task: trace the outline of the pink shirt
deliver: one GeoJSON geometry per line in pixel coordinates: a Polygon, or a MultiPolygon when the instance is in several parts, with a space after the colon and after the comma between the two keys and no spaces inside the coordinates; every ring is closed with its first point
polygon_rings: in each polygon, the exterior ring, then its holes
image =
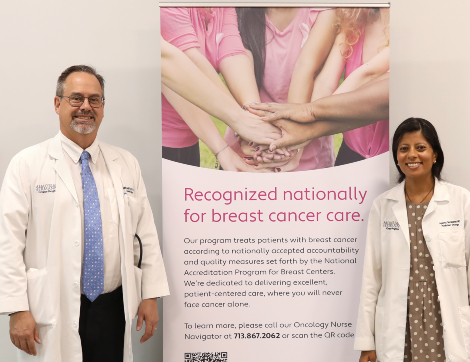
{"type": "MultiPolygon", "coordinates": [[[[389,150],[389,120],[382,120],[366,126],[349,131],[343,133],[343,139],[346,143],[348,147],[362,156],[368,158],[379,155],[389,150]]],[[[345,78],[349,76],[352,72],[358,68],[363,64],[362,57],[365,31],[363,32],[358,42],[353,47],[353,53],[346,63],[345,78]]]]}
{"type": "MultiPolygon", "coordinates": [[[[277,30],[266,15],[266,63],[263,84],[260,90],[260,96],[261,102],[267,102],[286,103],[292,75],[295,64],[302,48],[319,13],[322,9],[300,8],[291,23],[282,32],[277,30]]],[[[310,170],[334,166],[334,154],[333,135],[312,140],[304,149],[299,166],[295,171],[310,170]]],[[[241,154],[238,140],[234,136],[234,132],[228,127],[224,138],[236,152],[241,154]]]]}
{"type": "MultiPolygon", "coordinates": [[[[199,48],[201,52],[218,72],[220,63],[224,58],[239,54],[246,54],[238,31],[237,16],[234,8],[161,8],[161,34],[164,39],[182,51],[192,48],[199,48]]],[[[198,142],[198,138],[162,94],[162,139],[164,147],[181,148],[191,146],[198,142]]]]}

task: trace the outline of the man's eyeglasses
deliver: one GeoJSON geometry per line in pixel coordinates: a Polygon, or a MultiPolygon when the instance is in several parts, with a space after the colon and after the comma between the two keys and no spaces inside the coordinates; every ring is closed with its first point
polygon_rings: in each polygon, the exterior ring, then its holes
{"type": "Polygon", "coordinates": [[[95,96],[85,97],[81,95],[73,95],[69,96],[58,96],[61,98],[68,98],[69,104],[73,107],[81,107],[86,99],[88,99],[88,102],[92,108],[99,108],[103,105],[105,98],[103,97],[95,96]]]}

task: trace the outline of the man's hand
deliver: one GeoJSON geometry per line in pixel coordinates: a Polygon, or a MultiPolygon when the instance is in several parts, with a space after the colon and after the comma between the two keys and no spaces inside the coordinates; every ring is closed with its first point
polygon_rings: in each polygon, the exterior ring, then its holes
{"type": "Polygon", "coordinates": [[[289,104],[267,103],[254,103],[246,106],[247,110],[256,115],[260,116],[263,121],[272,122],[281,119],[286,119],[301,123],[308,123],[316,121],[312,103],[298,104],[289,104]]]}
{"type": "Polygon", "coordinates": [[[41,344],[37,327],[36,323],[32,314],[28,311],[22,311],[14,313],[10,316],[10,337],[12,342],[18,349],[22,350],[28,354],[36,356],[37,354],[35,342],[41,344]]]}
{"type": "Polygon", "coordinates": [[[371,351],[362,351],[361,354],[359,361],[360,362],[377,362],[376,351],[374,350],[371,351]]]}
{"type": "Polygon", "coordinates": [[[143,325],[144,320],[145,322],[145,332],[141,339],[140,338],[140,343],[143,343],[153,336],[157,327],[159,319],[156,298],[150,298],[142,301],[139,307],[138,312],[138,317],[136,329],[138,331],[140,331],[143,325]]]}

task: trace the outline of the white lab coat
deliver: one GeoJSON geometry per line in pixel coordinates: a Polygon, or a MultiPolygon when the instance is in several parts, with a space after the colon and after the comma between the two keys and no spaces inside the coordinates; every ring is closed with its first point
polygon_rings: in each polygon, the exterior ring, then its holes
{"type": "MultiPolygon", "coordinates": [[[[404,187],[402,183],[378,197],[374,202],[370,213],[366,244],[362,287],[355,343],[355,350],[376,350],[379,362],[403,361],[407,312],[407,299],[410,271],[410,241],[404,187]]],[[[470,255],[470,192],[463,188],[436,180],[434,193],[422,221],[423,234],[434,264],[436,281],[438,290],[444,331],[444,342],[447,361],[457,362],[470,361],[469,259],[470,255]]]]}
{"type": "MultiPolygon", "coordinates": [[[[78,200],[70,171],[63,152],[60,139],[58,134],[56,137],[22,151],[13,158],[7,170],[0,194],[0,313],[10,313],[15,311],[30,310],[37,323],[42,344],[36,344],[38,356],[34,358],[19,350],[18,361],[55,362],[82,362],[81,344],[78,330],[80,306],[81,248],[81,218],[78,200]]],[[[132,319],[136,316],[140,300],[169,294],[167,282],[154,221],[137,161],[129,152],[100,142],[100,148],[114,184],[115,200],[109,200],[117,203],[120,221],[119,242],[126,325],[125,336],[124,362],[132,361],[131,332],[132,319]],[[143,242],[143,253],[142,270],[136,267],[140,251],[138,241],[134,236],[137,232],[143,242]]]]}

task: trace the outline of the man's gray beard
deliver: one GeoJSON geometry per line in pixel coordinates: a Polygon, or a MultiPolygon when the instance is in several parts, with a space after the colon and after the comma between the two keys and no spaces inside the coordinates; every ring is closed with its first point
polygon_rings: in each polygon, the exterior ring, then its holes
{"type": "Polygon", "coordinates": [[[83,122],[77,121],[74,118],[70,124],[71,129],[78,133],[83,134],[89,134],[93,132],[95,130],[96,126],[96,122],[94,119],[91,123],[89,122],[83,122]]]}

